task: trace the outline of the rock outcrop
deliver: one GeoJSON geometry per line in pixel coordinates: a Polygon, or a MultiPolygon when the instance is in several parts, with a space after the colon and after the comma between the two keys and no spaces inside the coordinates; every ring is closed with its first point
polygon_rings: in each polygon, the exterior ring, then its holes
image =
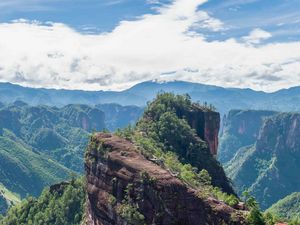
{"type": "Polygon", "coordinates": [[[205,112],[204,115],[204,139],[208,144],[210,151],[213,156],[216,156],[218,152],[218,137],[220,126],[220,114],[216,112],[205,112]]]}
{"type": "Polygon", "coordinates": [[[85,161],[87,194],[87,202],[86,217],[88,225],[123,225],[127,224],[184,225],[202,225],[211,224],[215,225],[226,224],[245,224],[243,217],[243,213],[230,207],[226,204],[212,198],[202,198],[198,196],[197,191],[189,187],[165,169],[143,157],[132,143],[116,136],[102,133],[94,135],[91,139],[88,150],[85,157],[85,161]]]}
{"type": "Polygon", "coordinates": [[[220,114],[217,112],[205,110],[194,105],[192,109],[193,110],[179,112],[178,115],[182,118],[186,118],[189,124],[192,128],[196,130],[197,134],[202,140],[206,141],[210,151],[213,156],[216,156],[218,152],[218,137],[220,126],[220,114]]]}

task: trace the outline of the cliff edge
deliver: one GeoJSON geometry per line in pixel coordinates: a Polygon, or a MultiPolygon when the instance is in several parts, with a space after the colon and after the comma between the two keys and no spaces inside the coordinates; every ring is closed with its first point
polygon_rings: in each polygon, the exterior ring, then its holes
{"type": "Polygon", "coordinates": [[[86,154],[85,164],[87,183],[87,225],[109,225],[114,224],[118,225],[133,224],[179,225],[234,224],[245,224],[243,217],[243,212],[235,209],[213,198],[202,198],[195,189],[189,187],[168,170],[145,158],[138,150],[136,146],[129,141],[111,134],[100,133],[94,135],[91,139],[88,150],[86,154]]]}

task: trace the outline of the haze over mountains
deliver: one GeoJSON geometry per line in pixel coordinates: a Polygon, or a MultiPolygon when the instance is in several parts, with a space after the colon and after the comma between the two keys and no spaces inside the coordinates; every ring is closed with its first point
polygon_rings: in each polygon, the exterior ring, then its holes
{"type": "Polygon", "coordinates": [[[108,103],[116,103],[122,105],[135,105],[143,108],[147,103],[155,97],[157,93],[162,91],[171,92],[178,94],[189,94],[194,101],[205,102],[213,104],[222,115],[233,109],[262,109],[282,111],[300,111],[300,87],[280,90],[272,93],[268,93],[260,91],[256,91],[249,89],[229,88],[179,81],[159,83],[159,82],[150,81],[138,84],[129,89],[122,91],[91,91],[69,90],[42,89],[28,88],[8,83],[0,83],[0,101],[6,103],[21,100],[32,105],[41,105],[63,106],[69,104],[85,104],[92,105],[108,103]]]}

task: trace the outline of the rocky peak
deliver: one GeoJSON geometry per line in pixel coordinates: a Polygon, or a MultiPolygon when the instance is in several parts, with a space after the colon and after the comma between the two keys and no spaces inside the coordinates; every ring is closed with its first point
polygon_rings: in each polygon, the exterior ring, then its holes
{"type": "Polygon", "coordinates": [[[274,153],[296,153],[296,152],[300,153],[300,139],[298,138],[300,134],[300,114],[292,113],[282,113],[270,118],[266,120],[260,131],[259,137],[257,141],[257,148],[263,151],[272,151],[270,152],[277,151],[274,153]]]}
{"type": "Polygon", "coordinates": [[[182,225],[229,224],[245,224],[241,212],[230,207],[222,202],[212,198],[202,198],[198,196],[197,191],[189,187],[176,177],[174,174],[142,156],[135,145],[128,141],[119,137],[109,134],[100,133],[92,136],[85,159],[85,166],[87,182],[87,206],[86,213],[88,225],[108,225],[112,224],[119,225],[131,224],[182,225]]]}

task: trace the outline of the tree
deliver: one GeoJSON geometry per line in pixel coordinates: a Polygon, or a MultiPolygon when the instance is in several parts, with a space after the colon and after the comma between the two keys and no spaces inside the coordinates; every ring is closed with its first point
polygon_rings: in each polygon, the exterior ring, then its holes
{"type": "Polygon", "coordinates": [[[264,220],[263,216],[259,209],[255,207],[251,209],[250,213],[247,218],[247,223],[248,221],[249,225],[266,225],[265,221],[264,220]]]}
{"type": "Polygon", "coordinates": [[[211,181],[212,179],[207,170],[204,169],[200,171],[198,177],[199,175],[200,182],[205,185],[211,185],[211,181]]]}
{"type": "Polygon", "coordinates": [[[254,197],[251,196],[248,191],[244,191],[246,192],[243,192],[244,202],[245,200],[246,205],[250,210],[250,212],[247,218],[247,221],[249,225],[266,225],[266,223],[264,219],[263,215],[260,210],[257,202],[254,197]]]}

